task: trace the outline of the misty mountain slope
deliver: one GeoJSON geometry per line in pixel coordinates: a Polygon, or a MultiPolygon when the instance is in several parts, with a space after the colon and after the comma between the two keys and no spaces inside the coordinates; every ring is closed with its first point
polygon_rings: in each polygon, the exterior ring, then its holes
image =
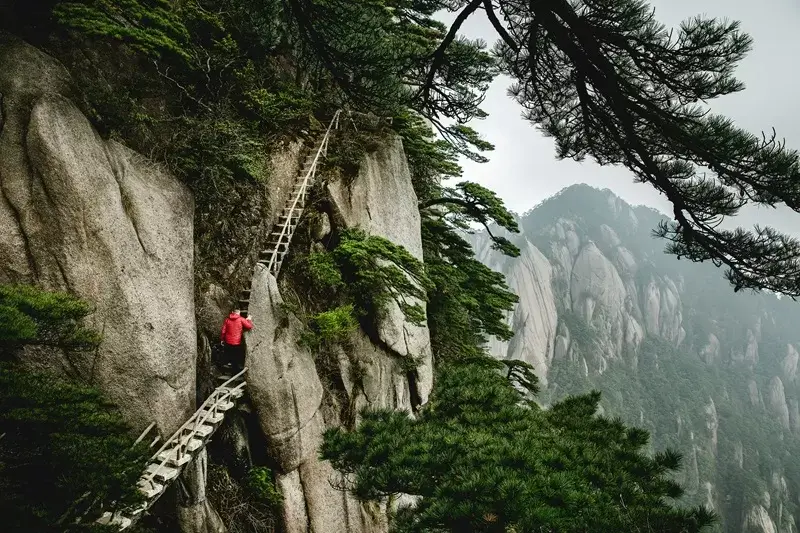
{"type": "Polygon", "coordinates": [[[648,207],[632,207],[608,191],[577,184],[562,191],[519,218],[521,233],[510,237],[522,250],[520,258],[506,258],[491,250],[487,236],[481,232],[470,237],[480,260],[503,273],[521,300],[508,319],[516,334],[509,343],[494,342],[488,347],[496,357],[522,359],[533,363],[545,386],[541,399],[546,402],[595,389],[603,392],[602,408],[606,412],[651,431],[653,449],[675,448],[685,456],[681,476],[687,503],[709,505],[721,515],[720,531],[794,533],[797,529],[800,482],[800,422],[797,372],[800,343],[800,304],[768,294],[736,293],[723,277],[723,271],[708,264],[695,264],[663,253],[664,242],[651,236],[662,215],[648,207]]]}

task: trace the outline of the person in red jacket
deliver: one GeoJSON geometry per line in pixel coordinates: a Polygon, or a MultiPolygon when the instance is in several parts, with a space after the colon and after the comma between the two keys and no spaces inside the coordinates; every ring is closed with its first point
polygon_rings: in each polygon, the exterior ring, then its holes
{"type": "Polygon", "coordinates": [[[252,329],[253,325],[252,321],[241,316],[239,309],[234,309],[225,320],[222,326],[220,340],[223,346],[225,367],[235,366],[242,369],[245,356],[244,352],[243,337],[243,331],[248,331],[252,329]]]}

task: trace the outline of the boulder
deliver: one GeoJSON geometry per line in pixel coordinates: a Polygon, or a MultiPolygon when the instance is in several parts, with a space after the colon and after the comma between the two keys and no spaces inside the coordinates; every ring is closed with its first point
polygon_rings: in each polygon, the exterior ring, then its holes
{"type": "Polygon", "coordinates": [[[0,282],[32,283],[44,288],[68,291],[90,302],[96,310],[87,322],[104,336],[98,352],[70,358],[60,354],[33,352],[29,364],[46,366],[93,383],[120,407],[127,421],[141,430],[154,420],[163,435],[169,435],[188,418],[194,407],[196,342],[193,273],[193,199],[188,189],[162,168],[120,144],[102,139],[74,103],[75,94],[68,73],[56,60],[9,35],[0,35],[0,255],[0,282]]]}
{"type": "Polygon", "coordinates": [[[315,458],[325,429],[320,407],[322,403],[323,387],[316,370],[313,356],[309,350],[298,343],[304,325],[292,314],[285,309],[275,279],[262,263],[255,267],[250,296],[249,313],[255,326],[247,335],[246,342],[247,346],[246,365],[248,369],[247,380],[251,399],[256,407],[261,427],[267,439],[270,455],[277,463],[282,473],[289,473],[309,458],[315,458]]]}

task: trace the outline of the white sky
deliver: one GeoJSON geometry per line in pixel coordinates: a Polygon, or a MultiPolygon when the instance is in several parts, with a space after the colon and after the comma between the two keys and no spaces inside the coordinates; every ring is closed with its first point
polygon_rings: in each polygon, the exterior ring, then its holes
{"type": "MultiPolygon", "coordinates": [[[[659,20],[670,26],[676,26],[681,20],[700,14],[742,21],[743,30],[754,38],[753,50],[740,65],[736,76],[746,84],[745,91],[712,101],[712,109],[733,118],[738,125],[753,132],[776,130],[779,137],[784,137],[790,147],[800,148],[800,100],[796,85],[800,78],[796,65],[800,56],[800,2],[795,0],[651,0],[659,20]]],[[[610,189],[632,204],[646,204],[666,212],[671,211],[667,202],[650,185],[633,183],[631,174],[623,168],[601,167],[589,160],[579,164],[570,160],[556,161],[553,142],[540,134],[532,125],[521,118],[521,108],[505,94],[510,80],[503,78],[494,81],[483,107],[490,117],[470,124],[497,147],[490,155],[490,162],[483,164],[464,161],[464,178],[484,184],[499,194],[510,209],[521,213],[565,187],[575,183],[587,183],[596,187],[610,189]]],[[[737,225],[750,226],[756,223],[775,226],[800,236],[800,214],[785,208],[778,209],[749,209],[736,218],[737,225]]],[[[463,26],[462,33],[473,38],[482,38],[492,44],[495,40],[494,32],[482,12],[476,12],[463,26]]]]}

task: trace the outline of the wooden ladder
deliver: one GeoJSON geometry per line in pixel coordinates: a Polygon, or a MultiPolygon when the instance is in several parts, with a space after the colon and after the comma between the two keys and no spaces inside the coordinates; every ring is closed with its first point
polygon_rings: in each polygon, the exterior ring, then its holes
{"type": "MultiPolygon", "coordinates": [[[[322,160],[327,154],[329,141],[333,131],[338,129],[341,110],[337,110],[325,132],[314,144],[305,159],[291,190],[284,207],[279,213],[275,224],[268,238],[266,248],[260,252],[258,262],[262,264],[266,264],[269,272],[277,278],[284,259],[288,253],[290,244],[305,207],[310,189],[315,183],[317,171],[322,160]]],[[[243,317],[248,317],[250,290],[245,288],[240,295],[239,308],[243,317]]]]}
{"type": "Polygon", "coordinates": [[[127,529],[147,511],[179,476],[186,465],[190,463],[198,452],[204,448],[211,437],[222,424],[226,412],[235,407],[235,401],[243,396],[246,383],[244,379],[246,368],[216,388],[200,407],[153,455],[143,474],[137,483],[137,487],[145,497],[145,502],[134,508],[105,512],[96,522],[105,525],[117,525],[121,531],[127,529]]]}

